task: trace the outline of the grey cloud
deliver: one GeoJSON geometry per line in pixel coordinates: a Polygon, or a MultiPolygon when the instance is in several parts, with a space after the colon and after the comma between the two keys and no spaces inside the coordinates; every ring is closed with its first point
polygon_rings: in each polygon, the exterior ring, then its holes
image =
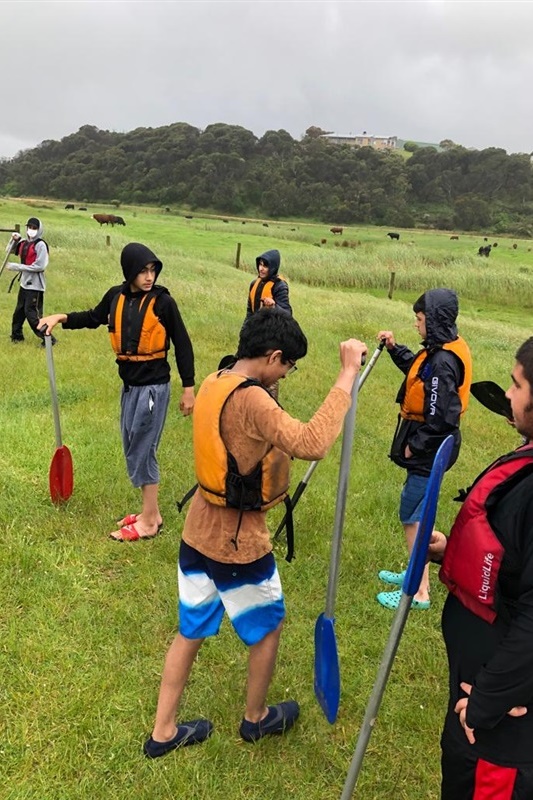
{"type": "Polygon", "coordinates": [[[373,132],[433,142],[446,137],[474,147],[501,146],[512,152],[533,150],[530,133],[533,121],[532,105],[523,99],[533,78],[533,57],[528,40],[533,20],[533,4],[506,0],[395,2],[278,1],[272,0],[165,2],[154,0],[90,2],[35,0],[23,2],[2,2],[3,29],[15,31],[3,44],[2,59],[17,80],[16,92],[5,79],[0,86],[0,102],[4,111],[0,132],[0,156],[10,156],[45,139],[62,138],[85,124],[121,131],[182,121],[203,128],[216,121],[242,125],[260,136],[267,129],[285,128],[297,139],[312,124],[337,132],[373,132]]]}

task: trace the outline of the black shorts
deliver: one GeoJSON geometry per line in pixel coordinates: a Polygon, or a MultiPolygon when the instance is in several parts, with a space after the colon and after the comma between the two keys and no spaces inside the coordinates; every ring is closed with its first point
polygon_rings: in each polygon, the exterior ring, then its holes
{"type": "Polygon", "coordinates": [[[441,800],[533,800],[533,764],[512,767],[495,764],[476,755],[476,751],[465,738],[465,746],[460,745],[444,735],[441,741],[442,753],[442,771],[441,800]]]}

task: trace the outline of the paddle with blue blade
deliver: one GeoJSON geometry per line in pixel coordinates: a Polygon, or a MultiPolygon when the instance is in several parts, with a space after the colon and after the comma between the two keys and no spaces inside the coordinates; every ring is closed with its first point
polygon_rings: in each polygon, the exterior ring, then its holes
{"type": "Polygon", "coordinates": [[[345,511],[353,441],[357,403],[360,380],[358,374],[354,382],[351,395],[351,406],[345,418],[342,444],[336,504],[325,611],[319,615],[315,627],[314,692],[328,722],[332,723],[336,721],[340,698],[340,674],[334,624],[334,611],[345,511]]]}
{"type": "MultiPolygon", "coordinates": [[[[314,460],[310,465],[301,481],[299,483],[291,498],[291,505],[293,511],[306,488],[319,462],[314,460]]],[[[383,339],[377,347],[359,379],[359,390],[360,390],[384,348],[385,342],[383,339]]],[[[282,519],[274,535],[274,540],[277,540],[285,527],[286,523],[286,513],[282,519]]]]}
{"type": "Polygon", "coordinates": [[[402,595],[391,628],[366,711],[342,794],[340,800],[348,800],[352,797],[369,740],[374,727],[385,688],[411,606],[412,599],[418,590],[426,562],[428,549],[434,525],[441,483],[449,462],[454,443],[453,436],[448,436],[443,442],[436,453],[424,499],[422,513],[416,540],[411,554],[402,587],[402,595]]]}

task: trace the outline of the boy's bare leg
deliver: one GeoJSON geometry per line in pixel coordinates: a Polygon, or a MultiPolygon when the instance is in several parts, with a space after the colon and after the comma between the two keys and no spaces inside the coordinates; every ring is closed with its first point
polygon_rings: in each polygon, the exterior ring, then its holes
{"type": "Polygon", "coordinates": [[[251,722],[258,722],[268,714],[266,703],[267,695],[274,671],[283,622],[281,622],[276,629],[268,634],[259,642],[249,648],[247,692],[245,719],[251,722]]]}
{"type": "Polygon", "coordinates": [[[178,706],[195,658],[204,640],[200,639],[187,639],[178,633],[167,652],[161,682],[155,720],[152,737],[155,741],[164,742],[173,738],[176,734],[176,718],[178,706]]]}
{"type": "MultiPolygon", "coordinates": [[[[430,598],[429,575],[429,564],[426,564],[423,573],[418,592],[414,595],[414,599],[418,601],[428,601],[430,598]]],[[[419,523],[403,524],[406,537],[408,552],[410,556],[413,549],[416,537],[418,531],[419,523]]]]}

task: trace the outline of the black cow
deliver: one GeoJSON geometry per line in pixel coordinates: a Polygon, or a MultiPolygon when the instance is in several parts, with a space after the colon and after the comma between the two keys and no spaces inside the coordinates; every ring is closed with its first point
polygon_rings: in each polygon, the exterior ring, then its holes
{"type": "Polygon", "coordinates": [[[65,206],[65,210],[74,210],[75,208],[74,204],[66,204],[65,206]]]}
{"type": "Polygon", "coordinates": [[[121,216],[115,216],[114,219],[114,224],[119,225],[125,226],[126,224],[124,220],[121,216]]]}
{"type": "Polygon", "coordinates": [[[452,235],[450,238],[450,240],[459,240],[459,236],[457,235],[452,235]]]}
{"type": "Polygon", "coordinates": [[[189,215],[185,215],[184,218],[187,219],[193,219],[193,216],[189,215]]]}
{"type": "Polygon", "coordinates": [[[78,210],[81,211],[87,211],[87,207],[79,207],[78,210]]]}
{"type": "Polygon", "coordinates": [[[392,240],[399,240],[400,238],[400,234],[395,232],[391,232],[387,233],[387,235],[392,240]]]}
{"type": "Polygon", "coordinates": [[[484,256],[489,257],[490,255],[491,249],[491,245],[486,245],[488,246],[481,246],[478,251],[478,255],[480,256],[484,256]]]}

